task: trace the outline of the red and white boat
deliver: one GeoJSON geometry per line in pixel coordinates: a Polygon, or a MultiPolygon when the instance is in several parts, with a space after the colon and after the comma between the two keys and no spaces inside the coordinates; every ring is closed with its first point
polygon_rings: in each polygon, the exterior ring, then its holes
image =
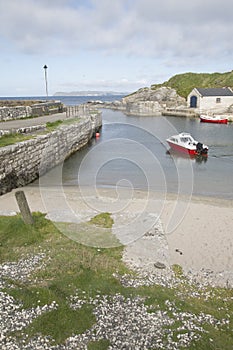
{"type": "Polygon", "coordinates": [[[207,156],[208,152],[208,146],[205,145],[197,141],[188,133],[183,132],[177,135],[172,136],[170,137],[166,140],[170,147],[173,151],[180,152],[191,155],[198,155],[207,156]]]}
{"type": "Polygon", "coordinates": [[[228,118],[226,116],[220,115],[200,115],[200,120],[201,122],[212,123],[223,124],[227,124],[228,122],[228,118]]]}

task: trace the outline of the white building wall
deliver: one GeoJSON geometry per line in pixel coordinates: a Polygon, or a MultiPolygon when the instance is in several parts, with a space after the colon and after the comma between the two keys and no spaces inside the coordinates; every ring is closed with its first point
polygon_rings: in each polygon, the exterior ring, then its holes
{"type": "Polygon", "coordinates": [[[199,92],[195,89],[193,89],[187,98],[187,106],[189,109],[190,105],[190,100],[192,96],[196,96],[197,98],[197,104],[196,108],[198,109],[200,113],[208,112],[221,113],[226,113],[231,105],[233,105],[233,96],[200,96],[199,92]],[[220,98],[220,102],[217,102],[216,98],[220,98]]]}
{"type": "Polygon", "coordinates": [[[207,111],[218,113],[223,113],[227,112],[229,107],[233,104],[233,97],[231,96],[206,96],[204,97],[200,97],[199,108],[200,112],[209,112],[207,111]],[[216,102],[217,97],[218,98],[220,99],[220,102],[216,102]]]}

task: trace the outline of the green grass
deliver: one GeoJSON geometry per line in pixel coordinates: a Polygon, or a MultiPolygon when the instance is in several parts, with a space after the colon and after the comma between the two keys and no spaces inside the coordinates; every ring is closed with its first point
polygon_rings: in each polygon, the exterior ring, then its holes
{"type": "Polygon", "coordinates": [[[1,263],[5,261],[10,260],[18,259],[21,254],[21,249],[26,250],[38,245],[45,240],[47,236],[50,236],[57,231],[56,229],[50,221],[45,220],[44,215],[38,213],[34,213],[33,216],[35,220],[35,225],[26,225],[19,214],[12,218],[8,216],[4,217],[0,217],[0,261],[1,263]]]}
{"type": "Polygon", "coordinates": [[[100,248],[105,248],[121,246],[121,244],[114,234],[112,234],[112,230],[113,220],[110,213],[102,213],[97,215],[87,222],[79,223],[66,223],[60,222],[56,224],[60,231],[64,233],[66,236],[75,241],[89,246],[100,248]]]}
{"type": "Polygon", "coordinates": [[[26,135],[13,133],[11,134],[7,134],[0,137],[0,147],[4,147],[10,145],[27,140],[31,139],[33,137],[30,135],[26,135]]]}
{"type": "Polygon", "coordinates": [[[80,122],[80,118],[74,117],[76,118],[70,118],[62,120],[58,120],[53,122],[48,122],[46,123],[46,127],[47,131],[51,131],[50,132],[54,130],[60,126],[63,125],[69,125],[73,124],[78,123],[80,122]]]}
{"type": "Polygon", "coordinates": [[[107,350],[109,345],[110,345],[110,342],[108,340],[102,339],[102,340],[94,342],[90,342],[88,345],[88,350],[107,350]]]}
{"type": "Polygon", "coordinates": [[[57,343],[61,343],[65,341],[65,339],[73,335],[82,333],[92,326],[95,322],[95,318],[92,312],[92,307],[88,306],[84,306],[78,310],[73,310],[65,304],[63,302],[58,309],[48,312],[44,314],[40,317],[35,320],[32,325],[28,327],[27,332],[30,337],[34,335],[35,331],[39,330],[42,335],[44,336],[48,335],[52,336],[54,340],[55,338],[57,343]]]}
{"type": "Polygon", "coordinates": [[[60,231],[64,233],[67,237],[77,242],[84,244],[88,246],[93,246],[98,248],[102,248],[115,247],[121,245],[121,244],[112,232],[110,228],[106,228],[99,226],[90,224],[89,222],[85,223],[64,223],[60,222],[56,224],[60,231]]]}
{"type": "Polygon", "coordinates": [[[201,88],[208,88],[225,87],[225,86],[229,87],[233,87],[233,71],[222,73],[214,73],[195,73],[187,72],[189,73],[178,74],[172,77],[167,81],[161,84],[154,84],[150,87],[153,89],[156,89],[162,86],[170,87],[175,89],[180,96],[187,98],[188,94],[192,91],[192,89],[196,87],[201,88]]]}
{"type": "MultiPolygon", "coordinates": [[[[11,217],[0,217],[0,258],[1,264],[10,261],[17,261],[22,258],[42,252],[46,254],[45,265],[42,269],[34,271],[30,279],[24,283],[12,280],[13,288],[5,287],[5,292],[13,296],[17,301],[22,302],[25,309],[50,304],[54,301],[59,305],[57,309],[45,313],[38,317],[27,327],[22,331],[30,338],[38,334],[51,336],[58,343],[63,343],[66,338],[75,334],[82,333],[94,325],[95,319],[93,312],[93,306],[87,303],[77,310],[70,309],[68,301],[71,295],[75,295],[78,289],[87,298],[94,298],[98,295],[114,295],[118,293],[130,298],[139,295],[145,299],[144,303],[150,307],[149,312],[166,311],[169,316],[173,318],[173,312],[166,304],[167,299],[179,312],[190,312],[198,316],[202,311],[219,319],[225,318],[227,314],[230,315],[230,325],[222,326],[218,329],[213,325],[201,324],[208,333],[203,333],[199,341],[191,343],[189,350],[220,349],[228,350],[232,349],[233,339],[232,329],[233,325],[233,294],[231,289],[210,288],[210,292],[214,295],[205,300],[205,295],[198,297],[191,296],[190,291],[198,291],[195,286],[188,286],[182,273],[182,269],[177,265],[173,267],[176,275],[181,278],[181,283],[175,288],[167,288],[156,285],[147,287],[129,288],[122,286],[119,280],[114,277],[114,273],[120,274],[131,273],[121,260],[123,247],[119,246],[112,248],[96,248],[82,244],[74,240],[70,239],[59,231],[58,227],[48,220],[40,213],[33,213],[35,223],[33,226],[25,224],[19,215],[11,217]]],[[[110,213],[101,213],[85,224],[94,228],[102,227],[110,233],[113,222],[110,213]],[[105,225],[111,226],[105,229],[105,225]]],[[[88,350],[107,349],[110,343],[105,339],[88,343],[88,350]]],[[[180,325],[180,321],[176,321],[170,328],[174,330],[174,338],[177,334],[176,328],[180,325]]],[[[12,334],[19,338],[23,336],[20,331],[12,334]]]]}
{"type": "MultiPolygon", "coordinates": [[[[3,135],[0,139],[0,147],[3,147],[14,144],[34,138],[35,138],[35,135],[29,134],[10,133],[10,134],[3,135]]],[[[42,134],[54,131],[55,130],[60,126],[65,125],[69,125],[73,124],[78,123],[80,122],[80,118],[70,118],[72,119],[58,120],[54,122],[47,122],[46,124],[46,128],[43,132],[39,131],[38,134],[42,134]]]]}
{"type": "Polygon", "coordinates": [[[112,226],[114,222],[112,218],[110,213],[106,212],[107,213],[101,213],[97,215],[90,220],[90,224],[92,224],[100,227],[107,228],[112,228],[112,226]]]}
{"type": "Polygon", "coordinates": [[[58,120],[54,122],[47,122],[46,125],[46,129],[50,131],[54,130],[64,122],[62,120],[58,120]]]}

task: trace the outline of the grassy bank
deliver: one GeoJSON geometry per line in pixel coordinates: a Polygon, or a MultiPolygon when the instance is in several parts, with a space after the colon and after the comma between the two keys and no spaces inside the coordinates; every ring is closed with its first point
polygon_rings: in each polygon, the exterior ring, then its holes
{"type": "Polygon", "coordinates": [[[17,133],[9,133],[11,134],[7,134],[0,137],[0,147],[4,147],[10,145],[20,142],[28,140],[32,138],[34,136],[30,135],[25,135],[17,133]]]}
{"type": "Polygon", "coordinates": [[[58,120],[54,122],[47,122],[46,125],[46,129],[42,131],[41,130],[30,134],[24,134],[13,132],[9,134],[4,135],[0,137],[0,147],[4,147],[10,145],[20,142],[28,140],[36,137],[37,134],[43,134],[51,132],[55,130],[59,127],[63,125],[68,125],[75,124],[80,122],[80,118],[75,117],[77,118],[73,118],[62,120],[58,120]]]}
{"type": "MultiPolygon", "coordinates": [[[[116,295],[120,295],[131,300],[138,296],[142,298],[150,314],[164,313],[164,317],[169,317],[175,321],[169,326],[164,325],[163,336],[164,350],[168,341],[168,334],[174,341],[179,341],[181,334],[188,333],[178,315],[191,315],[195,318],[202,314],[209,315],[214,318],[214,322],[201,322],[200,326],[205,331],[194,330],[198,336],[195,341],[195,337],[185,349],[221,349],[228,350],[232,349],[233,339],[232,329],[233,325],[233,295],[230,289],[210,288],[201,293],[195,286],[189,286],[186,282],[179,267],[174,268],[176,276],[181,282],[174,287],[165,287],[157,285],[134,287],[125,287],[117,276],[122,276],[126,274],[134,278],[135,274],[129,270],[121,260],[123,247],[111,248],[93,248],[78,243],[61,234],[57,228],[40,213],[34,213],[35,224],[31,226],[25,225],[20,216],[6,217],[0,217],[0,259],[2,266],[10,261],[17,262],[42,253],[44,254],[39,269],[35,269],[25,280],[15,279],[7,275],[3,277],[5,284],[2,290],[9,295],[14,297],[17,302],[21,302],[24,309],[34,308],[55,302],[58,308],[42,314],[33,321],[21,331],[16,331],[10,334],[20,341],[27,334],[27,339],[31,339],[37,335],[50,336],[54,339],[56,344],[61,344],[70,336],[83,333],[95,325],[96,317],[94,313],[95,304],[89,300],[100,300],[106,296],[110,299],[116,295]],[[71,308],[70,300],[76,300],[77,294],[82,306],[78,308],[71,308]],[[227,319],[226,323],[221,323],[221,319],[227,319]]],[[[110,229],[113,222],[109,213],[92,218],[88,225],[93,225],[93,229],[100,226],[110,229]]],[[[93,341],[89,341],[88,350],[106,349],[113,340],[107,337],[93,341]]],[[[133,314],[128,316],[133,318],[133,314]]]]}

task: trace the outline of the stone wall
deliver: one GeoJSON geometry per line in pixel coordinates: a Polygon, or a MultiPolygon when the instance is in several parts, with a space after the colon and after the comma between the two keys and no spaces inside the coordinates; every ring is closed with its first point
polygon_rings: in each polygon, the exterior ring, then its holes
{"type": "Polygon", "coordinates": [[[150,115],[160,115],[162,110],[162,108],[158,102],[156,101],[138,101],[140,102],[128,103],[126,105],[126,109],[125,113],[127,114],[134,115],[141,115],[145,116],[150,115]]]}
{"type": "Polygon", "coordinates": [[[40,103],[29,106],[22,106],[10,107],[8,106],[4,107],[0,107],[0,121],[5,121],[17,119],[27,118],[33,116],[39,116],[62,112],[65,111],[65,108],[61,102],[52,101],[48,102],[40,103]]]}
{"type": "Polygon", "coordinates": [[[163,110],[162,113],[163,116],[171,116],[188,117],[199,117],[200,114],[199,113],[197,110],[198,109],[194,109],[186,108],[187,109],[179,108],[167,108],[163,110]]]}
{"type": "Polygon", "coordinates": [[[41,103],[32,105],[31,108],[32,117],[33,116],[41,116],[51,114],[64,112],[66,109],[62,103],[58,101],[59,102],[54,101],[50,101],[50,102],[41,103]]]}
{"type": "Polygon", "coordinates": [[[32,111],[30,106],[19,106],[17,107],[1,107],[0,110],[0,121],[4,121],[16,119],[26,118],[31,116],[32,115],[32,111]]]}
{"type": "Polygon", "coordinates": [[[0,195],[8,192],[15,188],[28,184],[38,178],[39,174],[41,175],[50,169],[62,162],[74,152],[83,147],[93,136],[96,131],[100,129],[102,122],[101,114],[97,112],[85,118],[80,121],[70,125],[62,125],[54,131],[48,134],[43,135],[39,135],[35,138],[12,145],[0,148],[0,195]]]}
{"type": "Polygon", "coordinates": [[[36,132],[45,130],[46,128],[46,124],[42,124],[40,125],[24,127],[16,129],[12,129],[4,130],[6,129],[2,130],[0,128],[0,137],[5,136],[3,135],[16,134],[32,134],[36,132]]]}

